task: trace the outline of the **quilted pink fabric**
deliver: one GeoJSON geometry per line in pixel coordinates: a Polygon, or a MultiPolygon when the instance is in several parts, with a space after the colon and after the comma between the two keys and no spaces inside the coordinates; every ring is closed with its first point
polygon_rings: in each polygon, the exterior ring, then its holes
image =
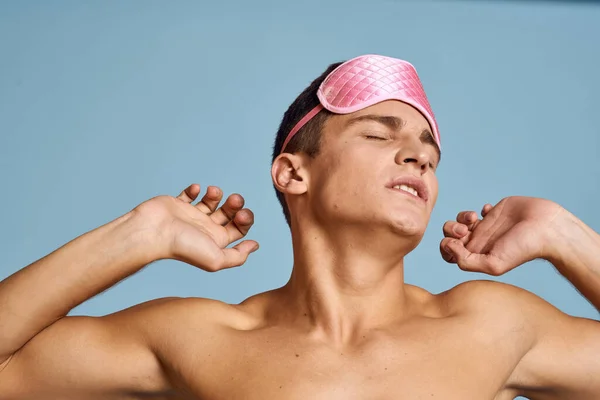
{"type": "Polygon", "coordinates": [[[338,114],[346,114],[358,111],[375,104],[387,100],[399,100],[416,108],[428,121],[437,144],[441,149],[441,142],[437,123],[415,68],[407,61],[379,55],[363,55],[350,60],[342,64],[329,74],[320,86],[317,94],[320,104],[304,116],[290,131],[282,147],[282,153],[289,142],[298,131],[323,108],[338,114]]]}
{"type": "Polygon", "coordinates": [[[432,128],[434,136],[439,146],[441,143],[437,123],[416,70],[411,64],[403,60],[377,55],[364,55],[348,61],[341,65],[330,74],[321,85],[318,92],[318,96],[321,103],[329,111],[340,114],[352,113],[385,100],[395,99],[409,104],[417,109],[425,116],[432,128]]]}

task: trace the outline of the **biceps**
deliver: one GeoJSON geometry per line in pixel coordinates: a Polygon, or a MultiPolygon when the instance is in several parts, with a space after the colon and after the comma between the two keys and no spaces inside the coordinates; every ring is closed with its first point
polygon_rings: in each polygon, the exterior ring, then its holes
{"type": "Polygon", "coordinates": [[[147,346],[126,326],[115,326],[100,318],[80,317],[67,317],[55,323],[37,335],[11,358],[0,375],[0,392],[8,398],[85,398],[86,394],[137,392],[161,392],[166,386],[159,364],[147,346]]]}
{"type": "MultiPolygon", "coordinates": [[[[547,398],[575,398],[583,400],[600,398],[600,322],[586,319],[567,316],[563,314],[555,316],[550,328],[540,338],[533,348],[522,360],[519,367],[522,382],[534,392],[541,391],[556,394],[547,398]]],[[[532,394],[531,398],[537,398],[532,394]]]]}

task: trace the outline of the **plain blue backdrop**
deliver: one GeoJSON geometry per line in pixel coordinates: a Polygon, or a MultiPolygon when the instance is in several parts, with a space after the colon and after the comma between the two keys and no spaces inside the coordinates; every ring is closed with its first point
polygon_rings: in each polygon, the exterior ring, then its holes
{"type": "Polygon", "coordinates": [[[596,318],[599,314],[546,262],[534,261],[498,278],[463,272],[441,259],[438,248],[443,223],[465,209],[476,209],[510,195],[539,196],[559,202],[598,232],[600,185],[598,110],[600,106],[600,6],[591,3],[354,0],[200,2],[196,1],[0,1],[0,250],[0,279],[5,277],[83,233],[115,218],[157,194],[177,194],[190,183],[221,185],[226,193],[241,192],[257,217],[249,237],[261,242],[261,249],[241,268],[210,274],[176,261],[160,261],[75,309],[74,314],[103,315],[149,299],[166,296],[199,296],[237,303],[252,294],[284,285],[292,266],[290,238],[270,181],[270,155],[274,136],[284,111],[297,95],[331,63],[366,53],[378,53],[409,60],[418,70],[439,123],[443,146],[439,199],[423,242],[406,262],[406,280],[436,293],[467,280],[486,278],[509,282],[538,294],[562,310],[575,315],[596,318]]]}

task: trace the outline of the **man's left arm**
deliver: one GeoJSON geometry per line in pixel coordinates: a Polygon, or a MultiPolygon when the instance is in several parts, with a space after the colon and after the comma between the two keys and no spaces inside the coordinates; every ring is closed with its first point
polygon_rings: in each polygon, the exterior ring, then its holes
{"type": "MultiPolygon", "coordinates": [[[[440,244],[441,255],[448,262],[457,264],[463,270],[499,276],[533,259],[544,259],[551,262],[600,312],[600,235],[558,204],[544,199],[525,197],[507,197],[494,206],[487,204],[482,211],[482,220],[472,211],[464,211],[458,214],[455,221],[448,221],[444,226],[444,238],[440,244]]],[[[502,304],[502,311],[508,311],[518,317],[522,324],[527,326],[527,335],[523,337],[529,350],[524,354],[507,383],[509,387],[518,388],[527,398],[539,400],[556,399],[600,400],[600,321],[570,316],[562,312],[544,300],[528,291],[505,285],[494,304],[502,304]]]]}
{"type": "MultiPolygon", "coordinates": [[[[531,349],[523,358],[517,368],[518,376],[526,395],[532,399],[562,399],[595,400],[600,399],[600,321],[568,316],[540,299],[530,299],[531,308],[530,313],[536,332],[534,344],[531,349]]],[[[544,258],[552,263],[560,273],[574,285],[578,291],[600,311],[600,236],[589,227],[564,209],[554,221],[544,249],[544,258]]]]}
{"type": "Polygon", "coordinates": [[[573,284],[586,299],[600,312],[600,235],[593,230],[565,209],[553,222],[555,226],[552,236],[554,239],[549,241],[548,248],[545,252],[548,256],[544,257],[553,264],[561,274],[573,284]]]}

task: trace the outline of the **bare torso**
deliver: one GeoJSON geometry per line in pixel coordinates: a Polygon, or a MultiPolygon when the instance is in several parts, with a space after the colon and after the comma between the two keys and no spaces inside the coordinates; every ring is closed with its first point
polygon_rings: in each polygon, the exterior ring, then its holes
{"type": "Polygon", "coordinates": [[[506,385],[526,350],[519,328],[506,323],[506,319],[460,309],[464,301],[450,291],[446,294],[432,295],[415,288],[419,303],[418,312],[397,324],[378,328],[357,335],[350,344],[338,345],[329,342],[300,321],[292,326],[273,323],[274,318],[265,316],[264,311],[276,297],[268,293],[256,296],[228,311],[221,313],[224,323],[210,328],[192,325],[181,329],[161,346],[159,356],[169,373],[170,380],[192,399],[212,400],[231,399],[382,399],[457,399],[498,400],[513,399],[518,394],[506,385]]]}

